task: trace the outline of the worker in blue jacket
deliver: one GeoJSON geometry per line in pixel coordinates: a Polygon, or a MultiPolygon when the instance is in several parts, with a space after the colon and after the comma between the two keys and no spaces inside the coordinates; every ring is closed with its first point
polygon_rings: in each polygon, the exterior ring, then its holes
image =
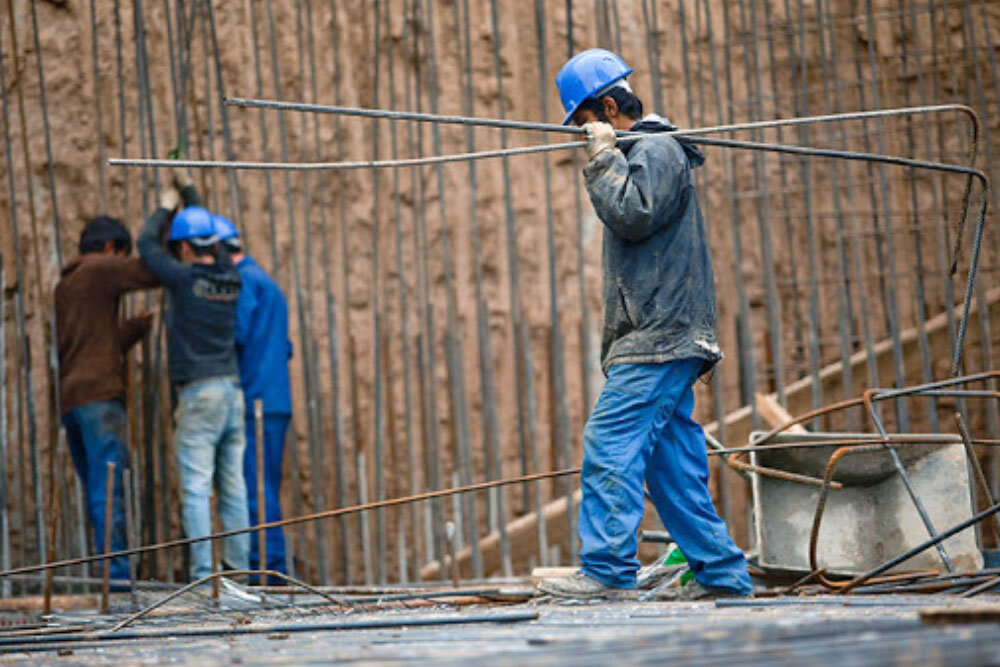
{"type": "Polygon", "coordinates": [[[707,486],[708,470],[704,431],[692,418],[694,403],[692,385],[722,357],[717,344],[714,281],[705,228],[691,171],[705,160],[698,148],[664,133],[675,128],[657,115],[643,117],[642,104],[625,79],[632,71],[619,56],[598,48],[579,53],[566,63],[555,80],[567,115],[563,121],[586,127],[588,161],[582,173],[595,212],[604,225],[602,266],[604,307],[601,360],[607,380],[585,428],[579,529],[582,569],[569,577],[542,580],[539,589],[554,596],[576,598],[628,598],[636,596],[637,532],[644,510],[644,483],[662,521],[687,560],[695,579],[680,589],[665,589],[663,596],[678,599],[751,595],[752,588],[742,551],[731,540],[712,503],[707,486]],[[617,139],[616,130],[643,133],[640,139],[617,139]]]}
{"type": "MultiPolygon", "coordinates": [[[[229,251],[243,284],[236,307],[235,339],[240,375],[246,406],[246,449],[244,459],[244,477],[246,485],[250,526],[258,524],[256,435],[253,406],[256,400],[262,400],[264,412],[264,485],[266,522],[281,520],[280,494],[284,446],[292,412],[288,363],[292,355],[292,347],[288,335],[288,308],[286,299],[280,287],[243,249],[237,229],[230,220],[220,215],[213,216],[220,243],[229,251]]],[[[267,569],[287,573],[284,535],[281,527],[268,529],[266,541],[267,569]]],[[[250,569],[259,569],[258,538],[251,539],[250,569]]]]}

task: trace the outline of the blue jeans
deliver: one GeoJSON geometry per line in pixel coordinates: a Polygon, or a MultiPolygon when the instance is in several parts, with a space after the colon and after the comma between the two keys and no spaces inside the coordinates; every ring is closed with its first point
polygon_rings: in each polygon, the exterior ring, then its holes
{"type": "MultiPolygon", "coordinates": [[[[61,418],[71,456],[84,491],[88,515],[93,531],[95,554],[105,553],[105,515],[107,484],[107,463],[115,463],[111,537],[111,551],[117,551],[126,549],[125,510],[122,473],[129,463],[126,439],[126,412],[124,404],[119,398],[85,404],[70,411],[61,418]]],[[[111,560],[110,575],[113,579],[129,579],[128,561],[124,556],[111,560]]]]}
{"type": "MultiPolygon", "coordinates": [[[[282,519],[280,503],[280,489],[282,478],[283,453],[290,419],[289,415],[264,415],[264,468],[265,518],[268,523],[282,519]]],[[[250,416],[245,419],[247,445],[244,458],[243,469],[247,492],[250,526],[258,525],[257,470],[256,437],[254,417],[250,416]]],[[[280,527],[266,530],[267,569],[286,573],[284,533],[280,527]]],[[[258,551],[259,539],[258,534],[252,533],[250,545],[250,569],[258,569],[259,556],[258,551]]]]}
{"type": "Polygon", "coordinates": [[[644,512],[643,480],[662,521],[686,557],[695,578],[700,584],[742,594],[753,591],[742,552],[729,537],[725,524],[717,514],[708,491],[708,468],[703,429],[691,419],[694,403],[692,386],[703,363],[698,359],[688,359],[659,364],[627,364],[611,366],[606,383],[585,428],[579,530],[583,571],[608,586],[634,589],[637,569],[637,531],[644,512]]]}
{"type": "MultiPolygon", "coordinates": [[[[244,406],[242,391],[236,378],[220,377],[195,382],[181,388],[178,394],[175,439],[182,494],[181,503],[182,523],[186,537],[199,537],[211,534],[210,497],[214,483],[219,495],[219,510],[223,530],[243,529],[248,526],[246,489],[242,469],[245,444],[243,424],[244,406]]],[[[241,534],[224,539],[222,561],[227,569],[243,570],[248,568],[249,534],[241,534]]],[[[191,544],[191,577],[196,580],[212,573],[211,542],[206,541],[191,544]]]]}

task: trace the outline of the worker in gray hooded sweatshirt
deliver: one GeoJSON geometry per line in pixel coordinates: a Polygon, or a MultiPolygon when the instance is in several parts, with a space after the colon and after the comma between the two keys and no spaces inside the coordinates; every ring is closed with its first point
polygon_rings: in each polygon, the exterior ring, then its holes
{"type": "Polygon", "coordinates": [[[699,149],[664,133],[675,128],[659,116],[642,116],[642,105],[625,80],[632,71],[616,54],[596,48],[573,56],[555,79],[567,114],[564,122],[586,127],[588,162],[583,171],[586,187],[595,211],[604,224],[602,269],[604,305],[601,360],[607,380],[585,428],[579,529],[582,570],[569,577],[542,580],[538,589],[553,596],[577,598],[634,598],[637,572],[637,531],[644,512],[644,482],[661,519],[687,560],[695,579],[684,587],[664,590],[663,596],[678,599],[751,595],[752,588],[743,555],[714,509],[707,487],[708,470],[704,431],[691,417],[694,406],[692,385],[722,357],[716,341],[714,281],[705,229],[691,172],[705,160],[699,149]],[[638,140],[616,138],[616,130],[644,133],[638,140]]]}

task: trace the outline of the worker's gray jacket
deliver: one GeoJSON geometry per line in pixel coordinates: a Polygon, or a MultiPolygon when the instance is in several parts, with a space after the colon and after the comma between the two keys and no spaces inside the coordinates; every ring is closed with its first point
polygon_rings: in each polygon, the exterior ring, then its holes
{"type": "Polygon", "coordinates": [[[613,365],[627,363],[660,363],[692,357],[703,359],[705,372],[722,357],[715,333],[716,307],[712,268],[704,224],[692,178],[692,168],[701,165],[705,159],[697,148],[660,132],[675,128],[662,118],[648,115],[631,130],[655,133],[631,143],[619,142],[619,147],[601,153],[584,167],[585,184],[597,214],[604,224],[603,267],[604,315],[601,358],[604,373],[613,365]]]}

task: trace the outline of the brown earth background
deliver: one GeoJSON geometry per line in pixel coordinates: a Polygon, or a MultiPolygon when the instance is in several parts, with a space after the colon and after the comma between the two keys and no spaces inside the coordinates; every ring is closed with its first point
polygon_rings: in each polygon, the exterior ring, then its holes
{"type": "MultiPolygon", "coordinates": [[[[563,116],[553,78],[569,54],[596,45],[618,50],[636,70],[630,81],[647,106],[686,127],[927,104],[968,103],[981,115],[977,165],[992,172],[998,125],[1000,10],[999,2],[623,0],[572,2],[238,0],[4,1],[0,22],[7,101],[0,193],[4,289],[6,488],[13,565],[39,562],[39,518],[57,517],[55,555],[79,554],[83,527],[77,484],[52,418],[49,353],[51,295],[62,260],[74,256],[79,231],[90,217],[108,211],[137,231],[167,172],[105,165],[108,157],[162,157],[184,137],[189,158],[261,161],[344,161],[461,152],[511,146],[537,145],[539,133],[476,129],[244,109],[220,104],[221,96],[269,98],[554,122],[563,116]],[[19,294],[23,294],[27,348],[18,326],[19,294]]],[[[198,170],[195,178],[209,205],[236,219],[252,254],[280,281],[290,299],[295,416],[285,468],[284,512],[291,515],[470,482],[580,464],[580,431],[600,387],[600,227],[580,182],[581,150],[486,161],[416,169],[301,172],[198,170]],[[491,464],[491,434],[496,433],[501,471],[491,464]]],[[[697,393],[696,417],[705,424],[752,402],[753,392],[771,393],[798,411],[858,393],[861,389],[949,376],[950,340],[907,348],[901,375],[880,356],[831,384],[817,381],[794,402],[784,392],[794,381],[895,337],[963,300],[975,216],[971,214],[956,276],[946,273],[965,186],[962,176],[712,147],[698,179],[715,262],[720,341],[728,357],[697,393]]],[[[422,505],[290,530],[300,572],[310,580],[334,583],[412,578],[434,555],[435,525],[461,515],[464,543],[497,527],[497,494],[479,494],[462,504],[442,503],[436,515],[422,505]]],[[[130,434],[143,544],[181,536],[170,434],[170,397],[154,337],[131,356],[130,434]]],[[[969,124],[959,113],[735,133],[732,137],[969,163],[969,124]]],[[[748,547],[746,484],[713,461],[712,487],[738,542],[748,547]]],[[[999,328],[990,309],[969,326],[965,370],[992,368],[999,328]]],[[[506,490],[503,517],[511,520],[566,492],[562,482],[506,490]]],[[[989,216],[977,284],[985,297],[996,284],[998,237],[989,216]]],[[[547,552],[515,560],[517,574],[533,563],[571,562],[572,543],[554,537],[547,552]]],[[[181,576],[180,553],[145,560],[146,575],[181,576]]],[[[996,438],[996,405],[971,407],[973,427],[996,438]]],[[[935,428],[934,412],[916,400],[910,407],[911,429],[935,428]]],[[[129,310],[159,309],[158,293],[131,297],[129,310]]],[[[813,426],[862,428],[860,412],[813,426]]],[[[983,197],[973,188],[973,212],[983,197]]]]}

